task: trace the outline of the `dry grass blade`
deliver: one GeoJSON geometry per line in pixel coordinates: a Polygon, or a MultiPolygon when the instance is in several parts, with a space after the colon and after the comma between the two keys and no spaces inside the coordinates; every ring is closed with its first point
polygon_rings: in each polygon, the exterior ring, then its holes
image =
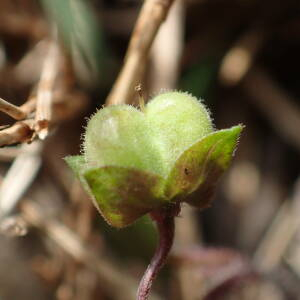
{"type": "Polygon", "coordinates": [[[130,103],[130,99],[134,92],[134,88],[139,82],[146,63],[146,60],[151,46],[161,24],[162,24],[166,17],[173,0],[145,0],[134,29],[127,52],[124,65],[105,103],[111,105],[113,104],[130,103]]]}
{"type": "Polygon", "coordinates": [[[10,214],[34,179],[40,167],[41,163],[40,153],[41,149],[41,145],[38,143],[34,143],[30,145],[22,145],[24,152],[19,155],[14,161],[6,175],[1,185],[0,190],[0,219],[10,214]]]}

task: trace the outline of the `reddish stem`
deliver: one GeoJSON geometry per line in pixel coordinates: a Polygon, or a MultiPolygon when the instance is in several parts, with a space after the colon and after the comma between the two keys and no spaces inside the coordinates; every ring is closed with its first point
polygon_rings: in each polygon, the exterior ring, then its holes
{"type": "Polygon", "coordinates": [[[164,264],[172,246],[174,237],[174,232],[175,228],[174,217],[178,215],[180,208],[178,203],[174,207],[164,210],[153,212],[150,214],[153,220],[156,222],[159,235],[159,241],[154,255],[151,261],[140,282],[137,294],[137,300],[147,300],[149,296],[150,291],[153,281],[164,264]]]}

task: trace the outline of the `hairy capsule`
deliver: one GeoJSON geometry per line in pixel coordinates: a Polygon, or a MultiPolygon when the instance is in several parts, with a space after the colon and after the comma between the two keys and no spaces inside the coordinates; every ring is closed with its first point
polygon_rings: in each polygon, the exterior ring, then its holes
{"type": "Polygon", "coordinates": [[[184,201],[201,208],[207,204],[207,200],[212,194],[216,181],[229,165],[242,128],[240,125],[224,130],[215,130],[209,113],[205,106],[194,97],[187,93],[177,91],[164,93],[153,98],[141,111],[129,105],[121,105],[106,107],[94,114],[89,121],[85,133],[83,145],[83,154],[79,156],[69,156],[65,160],[78,176],[86,190],[91,196],[96,206],[107,222],[116,227],[123,227],[130,224],[144,214],[171,204],[175,201],[184,201]],[[187,197],[197,190],[199,197],[187,197]]]}

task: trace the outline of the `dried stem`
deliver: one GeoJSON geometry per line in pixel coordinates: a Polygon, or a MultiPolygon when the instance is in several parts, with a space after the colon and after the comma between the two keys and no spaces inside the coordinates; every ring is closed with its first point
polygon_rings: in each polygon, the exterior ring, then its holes
{"type": "Polygon", "coordinates": [[[22,147],[22,153],[16,157],[14,161],[11,165],[2,182],[0,188],[0,219],[4,218],[10,215],[22,197],[29,187],[34,180],[41,165],[41,159],[42,143],[36,142],[29,145],[23,144],[22,147]]]}
{"type": "Polygon", "coordinates": [[[32,127],[33,123],[33,120],[25,120],[23,121],[17,122],[12,126],[8,128],[4,129],[0,131],[0,147],[3,146],[12,144],[17,143],[24,143],[30,141],[31,138],[33,133],[32,127]]]}
{"type": "MultiPolygon", "coordinates": [[[[53,125],[68,119],[71,118],[84,110],[87,103],[86,98],[80,91],[74,91],[76,92],[65,94],[55,92],[53,102],[53,116],[51,121],[53,125]]],[[[32,141],[35,136],[35,132],[34,127],[35,121],[32,119],[27,119],[22,121],[17,122],[10,127],[0,130],[0,147],[17,143],[24,143],[32,141]]],[[[32,95],[28,101],[20,107],[24,112],[29,113],[34,110],[36,98],[32,95]]]]}
{"type": "Polygon", "coordinates": [[[143,6],[133,32],[127,52],[124,65],[106,101],[108,105],[124,103],[130,103],[130,98],[134,92],[134,88],[140,79],[151,46],[161,24],[162,24],[166,17],[170,7],[174,0],[146,0],[143,6]]]}
{"type": "Polygon", "coordinates": [[[153,281],[164,264],[169,253],[173,243],[174,237],[175,226],[174,217],[178,215],[180,208],[180,204],[176,204],[175,206],[169,209],[155,212],[152,212],[151,215],[152,219],[156,222],[159,235],[159,240],[157,248],[153,257],[140,283],[137,294],[137,300],[147,300],[149,296],[150,291],[153,281]]]}
{"type": "Polygon", "coordinates": [[[26,118],[26,113],[25,113],[18,107],[12,104],[1,98],[0,99],[0,111],[1,111],[7,114],[13,118],[17,120],[21,120],[25,118],[26,118]]]}

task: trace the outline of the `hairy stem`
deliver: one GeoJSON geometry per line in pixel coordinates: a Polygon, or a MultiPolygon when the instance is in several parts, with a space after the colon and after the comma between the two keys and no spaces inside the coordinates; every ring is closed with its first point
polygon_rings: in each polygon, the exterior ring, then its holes
{"type": "Polygon", "coordinates": [[[153,281],[157,275],[159,271],[164,264],[172,246],[174,237],[175,225],[174,221],[174,217],[178,215],[180,209],[179,204],[175,206],[166,210],[162,210],[157,212],[152,212],[151,215],[152,219],[156,222],[159,235],[159,241],[154,255],[149,265],[142,278],[138,289],[137,296],[137,300],[147,300],[149,296],[150,291],[153,281]]]}

